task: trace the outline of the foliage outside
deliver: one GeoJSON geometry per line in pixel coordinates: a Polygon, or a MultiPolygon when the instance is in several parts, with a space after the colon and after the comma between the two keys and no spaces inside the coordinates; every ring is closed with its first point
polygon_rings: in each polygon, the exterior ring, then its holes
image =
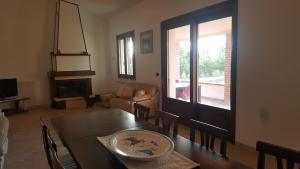
{"type": "MultiPolygon", "coordinates": [[[[213,83],[224,84],[224,79],[225,59],[225,51],[224,47],[220,47],[216,57],[215,55],[215,57],[209,55],[209,51],[204,51],[198,54],[198,66],[197,70],[198,76],[201,82],[213,83]]],[[[180,79],[183,80],[189,80],[190,78],[190,52],[186,52],[181,49],[180,50],[179,64],[180,66],[180,79]]]]}

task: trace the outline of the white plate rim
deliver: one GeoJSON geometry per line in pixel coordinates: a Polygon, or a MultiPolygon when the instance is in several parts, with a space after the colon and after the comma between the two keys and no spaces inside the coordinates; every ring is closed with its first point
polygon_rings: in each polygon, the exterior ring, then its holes
{"type": "Polygon", "coordinates": [[[162,157],[171,153],[174,149],[174,142],[168,137],[160,133],[154,131],[142,129],[127,129],[125,130],[119,131],[110,136],[108,140],[108,144],[107,144],[109,149],[113,152],[123,157],[139,160],[153,160],[162,157]],[[134,132],[137,131],[148,132],[156,134],[166,139],[170,143],[170,147],[169,148],[165,153],[151,156],[147,157],[147,156],[144,157],[131,155],[127,155],[121,154],[116,151],[114,146],[111,143],[112,141],[118,134],[126,132],[132,132],[130,131],[134,132]]]}

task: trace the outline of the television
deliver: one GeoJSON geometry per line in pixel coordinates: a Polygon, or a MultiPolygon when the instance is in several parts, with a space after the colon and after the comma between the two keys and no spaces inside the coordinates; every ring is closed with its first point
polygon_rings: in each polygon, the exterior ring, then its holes
{"type": "Polygon", "coordinates": [[[0,99],[2,99],[2,100],[7,98],[14,97],[18,95],[17,80],[18,79],[13,78],[11,79],[0,79],[0,99]]]}

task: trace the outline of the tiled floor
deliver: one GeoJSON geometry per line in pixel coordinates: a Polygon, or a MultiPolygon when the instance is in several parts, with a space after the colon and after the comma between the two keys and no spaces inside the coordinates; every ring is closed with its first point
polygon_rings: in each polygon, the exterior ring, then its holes
{"type": "MultiPolygon", "coordinates": [[[[59,149],[64,149],[59,141],[59,139],[55,133],[53,127],[51,126],[50,119],[57,116],[65,116],[72,115],[84,112],[89,112],[98,111],[102,109],[99,105],[89,109],[79,110],[58,110],[46,108],[38,108],[32,109],[28,112],[21,113],[8,116],[10,122],[9,137],[9,146],[8,153],[5,158],[5,169],[49,169],[43,148],[41,133],[40,128],[40,118],[42,118],[45,122],[51,129],[54,138],[59,145],[59,149]]],[[[254,148],[252,148],[242,145],[236,144],[238,145],[229,145],[228,150],[228,155],[230,159],[234,159],[240,161],[245,164],[254,168],[256,168],[257,157],[257,153],[254,148]]],[[[189,130],[186,126],[181,126],[179,130],[179,134],[185,137],[189,138],[189,130]]],[[[272,162],[270,169],[275,168],[272,162]]]]}

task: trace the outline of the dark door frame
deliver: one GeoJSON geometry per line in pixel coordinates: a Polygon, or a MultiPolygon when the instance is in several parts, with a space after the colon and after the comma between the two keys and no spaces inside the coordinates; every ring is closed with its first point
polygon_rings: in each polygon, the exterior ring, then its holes
{"type": "Polygon", "coordinates": [[[161,68],[162,98],[162,108],[164,111],[168,111],[181,116],[181,123],[188,125],[188,121],[191,117],[196,118],[213,125],[226,129],[230,134],[234,143],[235,139],[236,107],[236,85],[237,63],[237,26],[238,0],[231,0],[220,3],[179,16],[161,22],[161,68]],[[231,109],[227,110],[206,105],[198,104],[196,98],[196,93],[193,88],[195,81],[197,71],[192,70],[195,68],[193,59],[196,58],[197,52],[197,36],[198,32],[197,25],[201,23],[222,18],[232,16],[232,45],[231,78],[231,109]],[[168,30],[189,24],[191,28],[190,35],[191,46],[190,57],[190,84],[190,97],[191,102],[186,102],[170,98],[167,96],[168,78],[168,55],[167,57],[168,49],[168,30]]]}

